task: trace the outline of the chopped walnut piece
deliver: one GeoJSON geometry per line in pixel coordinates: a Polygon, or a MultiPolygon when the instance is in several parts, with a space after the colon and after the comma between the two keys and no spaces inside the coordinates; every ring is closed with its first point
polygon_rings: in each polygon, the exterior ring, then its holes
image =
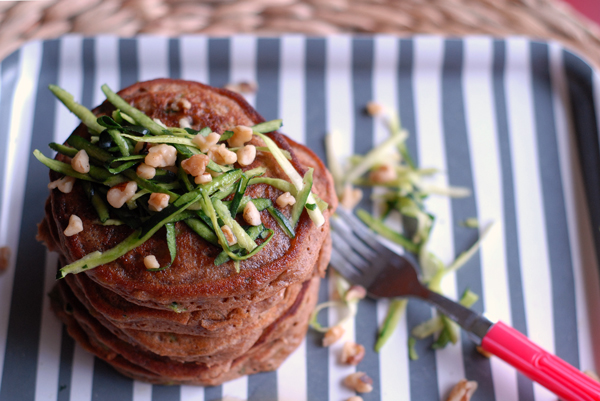
{"type": "Polygon", "coordinates": [[[359,285],[352,285],[346,292],[344,295],[344,300],[347,302],[359,300],[365,298],[366,294],[366,289],[363,287],[359,285]]]}
{"type": "Polygon", "coordinates": [[[257,226],[261,224],[261,218],[260,214],[258,210],[252,201],[249,201],[245,206],[243,210],[243,217],[246,222],[250,225],[255,226],[257,226]]]}
{"type": "Polygon", "coordinates": [[[70,216],[68,225],[64,231],[64,235],[68,237],[72,236],[82,231],[83,231],[83,225],[82,220],[78,216],[74,214],[70,216]]]}
{"type": "Polygon", "coordinates": [[[330,346],[336,342],[340,339],[341,339],[345,332],[344,328],[341,326],[337,325],[329,328],[325,334],[322,341],[322,346],[326,347],[330,346]]]}
{"type": "Polygon", "coordinates": [[[107,193],[107,200],[109,204],[115,208],[120,208],[129,200],[134,196],[137,190],[137,185],[135,181],[128,181],[116,185],[109,189],[107,193]]]}
{"type": "Polygon", "coordinates": [[[209,173],[205,173],[194,178],[194,182],[197,184],[204,184],[208,183],[212,181],[213,177],[210,172],[209,173]]]}
{"type": "Polygon", "coordinates": [[[203,153],[207,153],[213,146],[217,144],[221,136],[218,133],[212,132],[205,137],[200,134],[195,135],[192,141],[203,153]]]}
{"type": "Polygon", "coordinates": [[[258,90],[258,86],[255,82],[251,82],[244,81],[237,83],[228,83],[224,88],[231,91],[242,94],[249,94],[254,93],[258,90]]]}
{"type": "Polygon", "coordinates": [[[600,378],[595,371],[591,370],[586,370],[582,372],[587,376],[598,382],[600,382],[600,378]]]}
{"type": "Polygon", "coordinates": [[[171,110],[176,111],[180,111],[182,108],[186,110],[190,109],[192,105],[190,101],[184,98],[177,99],[179,100],[174,101],[168,106],[171,110]]]}
{"type": "Polygon", "coordinates": [[[230,227],[227,225],[222,225],[221,229],[227,241],[229,246],[231,246],[237,243],[237,239],[230,227]]]}
{"type": "Polygon", "coordinates": [[[205,173],[194,178],[194,182],[197,184],[204,184],[208,183],[212,181],[212,177],[210,173],[205,173]]]}
{"type": "Polygon", "coordinates": [[[191,124],[192,120],[191,117],[182,117],[179,121],[179,127],[182,128],[192,128],[191,124]]]}
{"type": "Polygon", "coordinates": [[[395,166],[389,164],[385,164],[379,166],[370,172],[369,178],[372,182],[381,184],[390,182],[395,180],[398,178],[397,173],[395,166]]]}
{"type": "Polygon", "coordinates": [[[482,355],[487,358],[490,358],[493,354],[485,350],[480,346],[476,346],[476,350],[482,355]]]}
{"type": "Polygon", "coordinates": [[[189,158],[182,161],[181,166],[185,172],[195,177],[203,175],[208,164],[210,160],[207,155],[201,154],[195,154],[189,158]]]}
{"type": "Polygon", "coordinates": [[[160,144],[150,148],[145,158],[144,162],[148,165],[152,167],[163,167],[174,166],[177,158],[177,151],[175,147],[165,144],[160,144]]]}
{"type": "Polygon", "coordinates": [[[382,115],[385,111],[385,107],[381,104],[377,102],[373,101],[371,101],[367,103],[366,108],[367,113],[371,116],[377,116],[382,115]]]}
{"type": "Polygon", "coordinates": [[[80,173],[84,174],[89,172],[90,168],[89,157],[87,153],[84,149],[80,149],[77,153],[71,160],[71,165],[74,170],[80,173]]]}
{"type": "Polygon", "coordinates": [[[237,160],[237,154],[233,152],[226,148],[225,144],[222,144],[218,146],[213,146],[209,151],[209,157],[216,163],[221,165],[234,164],[237,160]]]}
{"type": "Polygon", "coordinates": [[[252,145],[247,145],[242,148],[236,151],[237,155],[238,163],[242,166],[247,166],[253,163],[256,157],[256,147],[252,145]]]}
{"type": "Polygon", "coordinates": [[[7,246],[2,246],[4,247],[0,247],[0,273],[3,272],[8,269],[9,264],[10,260],[10,254],[11,252],[9,247],[7,246]]]}
{"type": "Polygon", "coordinates": [[[240,125],[233,128],[233,134],[227,141],[230,147],[241,147],[247,142],[251,140],[253,135],[253,131],[251,127],[240,125]]]}
{"type": "Polygon", "coordinates": [[[145,257],[144,258],[144,264],[147,270],[148,269],[156,269],[160,268],[160,265],[157,259],[154,255],[149,255],[145,257]]]}
{"type": "Polygon", "coordinates": [[[136,171],[137,175],[141,178],[146,179],[153,179],[156,173],[156,169],[144,163],[142,163],[137,167],[136,171]]]}
{"type": "Polygon", "coordinates": [[[296,199],[288,192],[285,192],[276,199],[276,204],[281,208],[285,207],[289,205],[293,205],[296,203],[296,199]]]}
{"type": "Polygon", "coordinates": [[[152,211],[158,212],[162,210],[168,206],[170,197],[168,194],[162,193],[152,193],[148,202],[149,208],[152,211]]]}
{"type": "Polygon", "coordinates": [[[448,395],[447,401],[469,401],[476,390],[478,386],[478,383],[474,381],[468,381],[462,378],[454,387],[450,392],[449,397],[448,395]]]}
{"type": "Polygon", "coordinates": [[[68,176],[64,176],[63,178],[53,181],[48,184],[48,189],[53,189],[57,188],[63,193],[70,193],[76,180],[74,177],[68,176]]]}
{"type": "Polygon", "coordinates": [[[362,190],[358,188],[354,188],[349,184],[345,185],[340,201],[341,206],[348,210],[352,210],[361,200],[363,196],[362,190]]]}
{"type": "Polygon", "coordinates": [[[341,362],[345,364],[353,365],[357,365],[361,362],[365,355],[365,347],[352,341],[349,341],[344,344],[341,355],[341,362]]]}
{"type": "Polygon", "coordinates": [[[373,381],[366,373],[362,372],[357,372],[352,374],[351,374],[344,379],[343,383],[348,387],[360,393],[370,393],[373,389],[373,381]]]}

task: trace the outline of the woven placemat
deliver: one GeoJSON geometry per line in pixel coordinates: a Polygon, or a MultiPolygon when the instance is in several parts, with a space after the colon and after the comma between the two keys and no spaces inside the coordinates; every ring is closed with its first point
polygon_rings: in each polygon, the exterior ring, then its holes
{"type": "Polygon", "coordinates": [[[357,33],[386,33],[404,36],[419,33],[459,36],[470,34],[488,34],[500,37],[517,34],[542,39],[555,39],[587,57],[596,67],[600,67],[600,31],[597,26],[572,10],[568,5],[557,0],[300,0],[195,1],[187,0],[43,0],[39,1],[0,1],[0,60],[30,39],[53,38],[69,32],[91,35],[110,33],[122,36],[132,36],[138,33],[148,33],[175,36],[191,33],[200,33],[219,36],[240,33],[271,35],[292,32],[313,35],[325,35],[344,32],[357,33]]]}

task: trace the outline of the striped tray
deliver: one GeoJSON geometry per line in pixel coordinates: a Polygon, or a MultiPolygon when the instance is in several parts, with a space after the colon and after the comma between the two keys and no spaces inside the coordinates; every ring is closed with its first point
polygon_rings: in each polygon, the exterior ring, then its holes
{"type": "MultiPolygon", "coordinates": [[[[600,76],[579,58],[556,44],[532,42],[522,37],[496,41],[482,36],[453,41],[431,36],[409,39],[336,36],[325,39],[294,36],[275,38],[242,37],[211,39],[203,37],[118,39],[114,37],[83,38],[72,35],[61,39],[28,44],[0,63],[0,244],[13,250],[8,270],[0,279],[0,401],[45,400],[218,400],[227,396],[245,400],[346,400],[351,394],[340,381],[355,368],[338,365],[339,344],[328,349],[318,346],[320,336],[313,332],[278,371],[246,377],[212,388],[154,386],[126,379],[75,345],[49,309],[47,293],[53,284],[57,258],[35,240],[36,225],[42,218],[48,170],[30,156],[34,148],[45,150],[48,141],[62,142],[77,123],[73,116],[54,100],[46,85],[57,82],[89,107],[102,102],[101,83],[120,89],[137,81],[166,76],[196,80],[219,86],[238,81],[257,81],[260,90],[247,98],[267,119],[284,118],[284,132],[324,157],[324,134],[336,128],[345,134],[337,149],[341,156],[365,152],[387,136],[385,129],[362,113],[365,103],[373,99],[398,109],[404,125],[412,135],[407,143],[416,161],[423,167],[437,167],[442,173],[434,177],[434,184],[467,186],[473,190],[473,197],[456,200],[431,196],[426,207],[437,217],[430,248],[447,263],[476,240],[478,232],[458,224],[467,218],[476,216],[482,224],[496,223],[478,255],[444,283],[444,290],[454,298],[468,287],[482,297],[473,308],[512,325],[580,369],[593,369],[600,350],[591,333],[600,333],[598,260],[600,248],[600,154],[596,108],[600,106],[600,76]]],[[[366,346],[368,354],[358,368],[374,378],[374,392],[362,396],[366,400],[441,400],[463,376],[480,384],[473,400],[553,400],[557,399],[500,361],[482,357],[464,335],[456,345],[433,352],[430,341],[418,342],[419,360],[410,361],[406,352],[409,329],[433,314],[429,306],[412,300],[399,328],[380,354],[372,352],[376,331],[386,312],[386,302],[364,301],[347,336],[366,346]]],[[[319,293],[325,301],[331,290],[326,283],[319,293]]],[[[335,319],[332,310],[324,320],[335,319]]]]}

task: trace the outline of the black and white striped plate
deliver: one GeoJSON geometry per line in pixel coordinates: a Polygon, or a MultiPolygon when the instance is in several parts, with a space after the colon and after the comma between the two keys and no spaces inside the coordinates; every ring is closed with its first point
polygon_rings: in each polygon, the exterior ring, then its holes
{"type": "MultiPolygon", "coordinates": [[[[600,76],[578,57],[555,44],[532,42],[524,38],[494,40],[483,36],[451,41],[438,37],[392,38],[387,36],[308,38],[297,36],[274,38],[239,37],[212,39],[204,37],[118,39],[114,37],[85,38],[71,35],[58,40],[29,43],[0,63],[0,245],[13,249],[8,270],[0,278],[0,401],[93,400],[173,401],[235,399],[262,401],[320,400],[341,401],[352,395],[340,381],[355,368],[336,363],[341,344],[328,349],[318,346],[320,336],[311,331],[299,349],[277,371],[246,377],[212,388],[153,386],[124,378],[74,344],[50,310],[47,294],[53,284],[57,258],[35,240],[36,225],[42,218],[48,177],[46,168],[30,156],[35,148],[49,154],[48,141],[63,142],[78,122],[46,89],[51,82],[62,86],[89,108],[104,100],[99,86],[105,82],[115,89],[156,77],[186,78],[221,87],[229,82],[256,81],[260,90],[247,98],[266,119],[284,118],[284,132],[309,146],[324,159],[324,134],[336,129],[344,134],[337,147],[340,157],[367,151],[387,136],[385,129],[362,112],[364,105],[373,99],[397,109],[410,134],[409,149],[420,166],[437,168],[442,172],[432,180],[435,185],[457,185],[472,188],[473,197],[453,200],[431,196],[426,206],[437,217],[430,248],[447,263],[476,240],[478,232],[458,224],[469,217],[477,217],[483,225],[495,221],[495,227],[475,258],[444,282],[444,290],[455,297],[468,287],[481,296],[474,308],[513,325],[541,345],[581,369],[593,369],[600,353],[597,337],[600,332],[600,290],[598,274],[600,243],[600,155],[597,112],[600,105],[600,76]]],[[[407,358],[407,339],[410,328],[432,315],[430,307],[412,300],[398,330],[380,354],[372,352],[376,331],[386,312],[386,302],[364,301],[346,336],[365,345],[368,353],[358,368],[374,378],[374,392],[362,396],[366,400],[440,400],[463,376],[480,384],[473,400],[556,400],[555,396],[521,376],[503,362],[482,357],[464,335],[457,345],[433,352],[428,341],[419,342],[417,362],[407,358]]],[[[321,287],[320,298],[326,300],[331,290],[326,284],[321,287]]],[[[325,318],[334,319],[334,310],[325,318]]]]}

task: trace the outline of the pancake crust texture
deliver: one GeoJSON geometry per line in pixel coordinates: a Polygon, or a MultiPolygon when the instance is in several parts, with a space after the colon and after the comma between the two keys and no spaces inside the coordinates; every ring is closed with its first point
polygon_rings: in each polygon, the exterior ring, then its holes
{"type": "MultiPolygon", "coordinates": [[[[325,224],[317,228],[305,211],[301,214],[292,239],[287,236],[267,210],[260,212],[262,224],[274,232],[271,241],[257,254],[240,263],[238,273],[232,260],[217,266],[213,262],[223,249],[204,240],[183,222],[175,222],[177,255],[171,266],[163,271],[148,271],[144,264],[144,256],[154,254],[162,267],[170,261],[165,229],[161,228],[146,242],[113,261],[58,281],[51,294],[52,308],[66,326],[69,333],[82,347],[110,364],[118,371],[131,378],[158,384],[217,385],[244,375],[276,369],[304,338],[310,315],[316,304],[320,279],[324,276],[331,250],[328,221],[337,204],[332,178],[321,160],[309,149],[278,132],[266,133],[280,148],[290,153],[292,165],[302,177],[310,167],[314,169],[313,192],[330,205],[323,212],[325,224]]],[[[121,97],[153,119],[158,119],[168,127],[179,127],[181,118],[186,118],[196,130],[207,127],[220,134],[239,125],[252,126],[265,121],[239,94],[184,80],[157,79],[137,83],[118,92],[121,97]],[[176,107],[182,102],[191,107],[176,107]]],[[[39,226],[38,238],[51,250],[59,253],[62,267],[96,251],[105,251],[119,244],[134,231],[128,225],[101,225],[79,179],[69,194],[53,188],[46,203],[45,217],[39,226]],[[84,230],[75,235],[65,236],[64,232],[73,213],[81,218],[84,230]]],[[[248,166],[234,166],[243,170],[266,167],[265,177],[289,179],[270,152],[258,150],[254,162],[248,166]]],[[[268,198],[274,203],[283,192],[267,183],[248,185],[245,195],[255,198],[268,198]]],[[[114,107],[107,101],[92,111],[98,116],[112,114],[114,107]]],[[[87,128],[81,124],[73,133],[89,140],[87,128]]],[[[263,140],[254,134],[250,144],[265,147],[263,140]]],[[[287,217],[291,217],[291,205],[279,209],[287,217]]],[[[59,154],[57,160],[70,163],[70,158],[59,154]]],[[[51,170],[50,181],[63,177],[51,170]]]]}

